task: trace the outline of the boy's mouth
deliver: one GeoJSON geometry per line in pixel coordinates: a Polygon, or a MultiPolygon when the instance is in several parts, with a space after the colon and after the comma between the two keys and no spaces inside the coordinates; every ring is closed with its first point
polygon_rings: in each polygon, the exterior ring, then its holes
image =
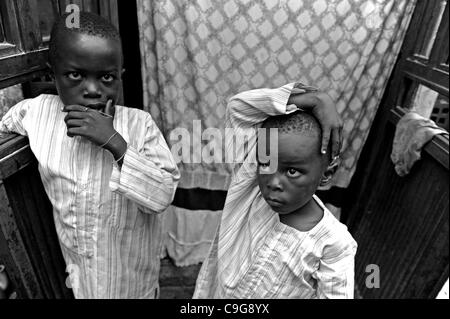
{"type": "Polygon", "coordinates": [[[277,199],[273,198],[266,198],[266,202],[272,207],[280,208],[280,207],[284,206],[284,203],[281,201],[277,199]]]}
{"type": "Polygon", "coordinates": [[[105,103],[97,102],[99,103],[95,103],[84,105],[87,107],[91,109],[98,110],[96,111],[101,111],[105,109],[106,105],[105,103]]]}

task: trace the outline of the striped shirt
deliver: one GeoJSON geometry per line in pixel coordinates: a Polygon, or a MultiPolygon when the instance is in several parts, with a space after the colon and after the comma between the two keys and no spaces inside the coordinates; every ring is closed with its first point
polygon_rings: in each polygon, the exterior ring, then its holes
{"type": "MultiPolygon", "coordinates": [[[[242,155],[246,148],[241,147],[236,154],[245,158],[244,163],[236,168],[228,192],[219,227],[208,257],[203,264],[196,285],[195,298],[353,298],[354,280],[354,261],[357,245],[345,226],[336,219],[314,194],[313,198],[324,211],[323,219],[308,231],[300,231],[280,222],[279,215],[271,209],[262,196],[257,183],[256,140],[257,129],[268,116],[287,114],[297,110],[296,105],[286,105],[290,95],[310,91],[309,87],[289,84],[278,89],[262,89],[243,92],[231,98],[227,108],[227,127],[231,127],[249,137],[247,153],[242,155]]],[[[228,144],[227,152],[231,152],[232,145],[228,144]]]]}
{"type": "Polygon", "coordinates": [[[52,204],[56,229],[74,293],[76,298],[152,298],[157,295],[159,271],[159,257],[162,240],[160,213],[171,203],[179,178],[179,172],[164,138],[148,113],[135,109],[117,106],[113,124],[115,129],[128,144],[122,167],[118,166],[111,153],[81,137],[68,138],[64,118],[67,113],[62,112],[63,103],[57,95],[42,95],[36,98],[24,100],[10,109],[0,123],[0,132],[13,132],[28,136],[31,149],[38,161],[40,175],[47,194],[52,204]]]}

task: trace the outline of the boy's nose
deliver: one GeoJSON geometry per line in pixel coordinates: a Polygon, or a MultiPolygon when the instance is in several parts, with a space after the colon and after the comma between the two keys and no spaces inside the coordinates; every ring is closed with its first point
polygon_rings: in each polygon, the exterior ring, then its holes
{"type": "Polygon", "coordinates": [[[85,90],[84,89],[84,94],[86,98],[97,98],[102,95],[101,94],[99,87],[99,85],[94,81],[86,81],[85,90]]]}
{"type": "Polygon", "coordinates": [[[282,182],[280,177],[277,173],[272,175],[271,175],[268,180],[267,185],[268,188],[273,191],[282,191],[283,189],[282,182]]]}

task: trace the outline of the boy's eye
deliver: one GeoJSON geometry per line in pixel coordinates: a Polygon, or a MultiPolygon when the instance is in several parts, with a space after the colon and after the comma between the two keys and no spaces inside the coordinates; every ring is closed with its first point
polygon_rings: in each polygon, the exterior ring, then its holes
{"type": "Polygon", "coordinates": [[[265,172],[269,170],[270,166],[270,162],[263,163],[259,162],[258,163],[259,169],[261,172],[265,172]]]}
{"type": "Polygon", "coordinates": [[[301,174],[298,170],[293,168],[289,168],[286,173],[288,177],[295,178],[300,176],[301,174]]]}
{"type": "Polygon", "coordinates": [[[110,82],[114,81],[115,77],[114,76],[110,74],[107,74],[102,76],[102,81],[106,82],[110,82]]]}
{"type": "Polygon", "coordinates": [[[80,73],[76,72],[69,72],[67,75],[68,78],[75,81],[81,80],[82,77],[80,73]]]}

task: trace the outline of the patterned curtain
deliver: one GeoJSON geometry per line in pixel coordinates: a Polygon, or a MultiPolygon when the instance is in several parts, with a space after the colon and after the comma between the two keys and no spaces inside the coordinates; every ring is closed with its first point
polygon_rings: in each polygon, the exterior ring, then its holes
{"type": "MultiPolygon", "coordinates": [[[[194,1],[172,0],[138,0],[138,13],[144,85],[144,108],[150,112],[171,145],[178,140],[170,140],[170,132],[177,127],[184,127],[194,136],[188,146],[193,150],[215,142],[206,139],[201,142],[201,132],[209,127],[223,128],[227,100],[233,95],[245,90],[264,87],[277,87],[290,82],[299,81],[316,86],[328,93],[336,101],[338,110],[344,121],[344,141],[341,166],[335,176],[331,186],[347,187],[355,170],[358,159],[397,56],[416,1],[400,0],[233,0],[198,0],[194,1]],[[193,120],[201,120],[201,129],[194,128],[193,120]]],[[[201,162],[197,163],[179,163],[182,174],[181,187],[227,190],[230,175],[226,164],[201,162]]]]}

